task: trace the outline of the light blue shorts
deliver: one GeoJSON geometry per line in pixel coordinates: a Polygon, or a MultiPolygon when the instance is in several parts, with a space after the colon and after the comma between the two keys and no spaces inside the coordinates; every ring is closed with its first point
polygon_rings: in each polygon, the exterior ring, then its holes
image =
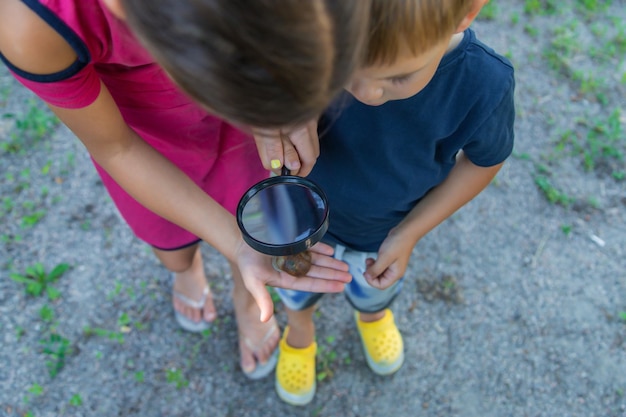
{"type": "MultiPolygon", "coordinates": [[[[363,275],[366,269],[366,259],[369,258],[377,259],[377,253],[371,252],[361,252],[348,249],[341,245],[336,245],[334,257],[345,262],[349,265],[349,271],[352,276],[352,281],[345,286],[344,294],[349,302],[356,311],[367,313],[373,313],[381,311],[388,307],[394,299],[399,293],[402,287],[403,278],[397,281],[391,286],[383,290],[375,288],[368,284],[363,275]]],[[[313,306],[324,295],[321,293],[315,293],[276,288],[276,290],[286,307],[294,311],[299,311],[313,306]]]]}

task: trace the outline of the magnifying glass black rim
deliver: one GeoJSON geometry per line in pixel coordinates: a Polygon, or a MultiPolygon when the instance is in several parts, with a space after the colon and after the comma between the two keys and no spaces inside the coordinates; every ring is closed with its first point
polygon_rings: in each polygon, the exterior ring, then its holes
{"type": "Polygon", "coordinates": [[[279,256],[293,255],[305,251],[321,240],[328,228],[328,216],[329,210],[327,197],[321,188],[313,182],[305,178],[296,176],[286,175],[282,175],[266,179],[252,186],[242,197],[237,208],[237,222],[242,234],[244,241],[250,246],[257,251],[268,255],[279,256]],[[254,238],[246,231],[242,220],[244,208],[251,198],[264,189],[277,184],[293,184],[306,187],[317,193],[324,203],[324,208],[323,219],[317,230],[307,237],[298,241],[285,244],[272,244],[260,241],[254,238]]]}

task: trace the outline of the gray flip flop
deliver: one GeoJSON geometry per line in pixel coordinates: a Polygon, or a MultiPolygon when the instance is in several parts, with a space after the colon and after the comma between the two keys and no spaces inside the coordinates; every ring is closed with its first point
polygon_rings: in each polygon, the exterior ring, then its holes
{"type": "MultiPolygon", "coordinates": [[[[268,375],[275,369],[278,357],[278,345],[266,363],[261,364],[257,362],[255,369],[251,372],[247,373],[245,371],[243,372],[246,377],[252,380],[262,379],[268,375]]],[[[270,338],[274,333],[277,329],[277,327],[274,327],[268,331],[261,342],[261,345],[270,338]]],[[[250,341],[248,338],[244,338],[244,342],[252,351],[256,348],[250,341]]],[[[242,337],[241,333],[239,337],[242,337]]]]}
{"type": "MultiPolygon", "coordinates": [[[[208,329],[210,327],[210,323],[202,319],[197,322],[192,320],[174,309],[176,319],[181,328],[190,332],[201,332],[208,329]]],[[[200,300],[194,300],[172,289],[173,296],[175,297],[190,307],[196,309],[202,309],[211,290],[207,284],[204,289],[200,300]]]]}

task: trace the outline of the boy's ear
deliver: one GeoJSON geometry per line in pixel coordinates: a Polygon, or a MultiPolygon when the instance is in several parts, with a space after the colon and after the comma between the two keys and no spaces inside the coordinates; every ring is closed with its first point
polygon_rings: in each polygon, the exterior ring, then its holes
{"type": "Polygon", "coordinates": [[[125,20],[125,13],[124,9],[122,5],[122,0],[103,0],[103,2],[109,11],[116,17],[121,20],[125,20]]]}
{"type": "Polygon", "coordinates": [[[481,10],[490,0],[474,0],[467,15],[463,19],[457,28],[456,33],[462,32],[469,27],[478,14],[481,10]]]}

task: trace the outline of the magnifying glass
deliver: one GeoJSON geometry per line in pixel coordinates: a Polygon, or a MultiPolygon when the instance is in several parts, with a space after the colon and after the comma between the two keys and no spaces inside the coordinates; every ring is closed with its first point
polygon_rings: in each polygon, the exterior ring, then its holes
{"type": "Polygon", "coordinates": [[[259,252],[273,256],[273,265],[275,269],[283,271],[295,276],[305,276],[311,265],[311,255],[308,249],[321,240],[328,228],[328,205],[326,196],[319,186],[306,178],[290,175],[288,170],[283,167],[281,176],[270,177],[252,186],[242,197],[237,207],[237,222],[246,243],[259,252]]]}

